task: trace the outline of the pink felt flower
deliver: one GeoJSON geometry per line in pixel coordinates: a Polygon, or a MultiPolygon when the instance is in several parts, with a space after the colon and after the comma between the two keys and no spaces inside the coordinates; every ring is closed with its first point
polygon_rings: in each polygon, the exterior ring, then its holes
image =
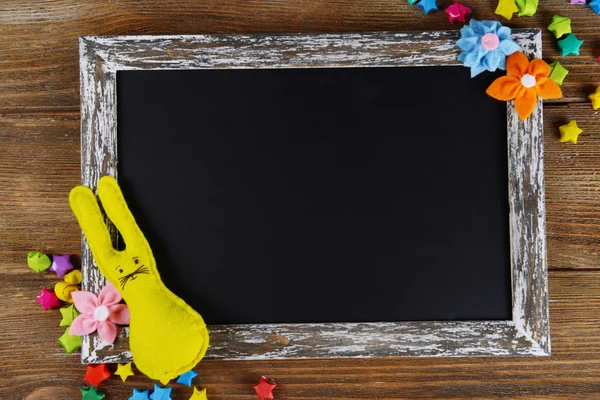
{"type": "Polygon", "coordinates": [[[123,325],[129,324],[130,316],[128,307],[124,304],[119,304],[122,298],[119,292],[111,285],[107,284],[97,296],[92,293],[84,291],[78,291],[71,293],[75,306],[81,313],[73,322],[70,328],[69,334],[82,336],[97,331],[100,337],[105,341],[112,344],[115,340],[117,335],[117,329],[116,324],[123,325]]]}

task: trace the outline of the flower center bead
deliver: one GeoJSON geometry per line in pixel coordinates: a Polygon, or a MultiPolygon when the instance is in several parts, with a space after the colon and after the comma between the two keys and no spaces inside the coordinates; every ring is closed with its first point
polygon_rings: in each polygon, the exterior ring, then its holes
{"type": "Polygon", "coordinates": [[[107,307],[105,306],[98,306],[94,311],[93,315],[95,320],[98,321],[102,322],[106,320],[107,319],[109,315],[109,311],[107,307]]]}
{"type": "Polygon", "coordinates": [[[521,83],[524,87],[529,88],[536,86],[536,77],[529,74],[525,74],[521,79],[521,83]]]}
{"type": "Polygon", "coordinates": [[[482,46],[487,50],[494,50],[498,47],[500,42],[498,37],[496,34],[492,33],[487,33],[482,37],[481,42],[482,46]]]}

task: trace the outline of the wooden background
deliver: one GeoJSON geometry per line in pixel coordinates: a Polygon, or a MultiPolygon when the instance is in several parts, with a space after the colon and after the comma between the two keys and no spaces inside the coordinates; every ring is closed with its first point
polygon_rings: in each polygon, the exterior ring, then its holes
{"type": "MultiPolygon", "coordinates": [[[[59,310],[44,312],[34,298],[43,286],[52,287],[58,278],[51,275],[37,275],[26,267],[26,254],[33,249],[50,253],[80,254],[80,233],[67,201],[68,191],[79,182],[79,83],[77,37],[83,35],[305,32],[397,31],[459,29],[460,25],[451,25],[443,11],[424,16],[420,9],[401,0],[128,0],[2,0],[0,7],[0,399],[79,399],[85,367],[80,364],[78,355],[67,356],[56,340],[65,329],[58,327],[59,310]]],[[[568,0],[543,1],[536,16],[516,18],[506,24],[512,27],[546,27],[555,13],[572,18],[573,31],[585,41],[579,57],[559,57],[555,38],[544,29],[544,58],[550,62],[558,59],[571,71],[563,87],[565,98],[545,105],[545,140],[549,278],[552,349],[551,358],[424,358],[240,362],[202,362],[196,369],[200,376],[194,381],[208,389],[210,399],[256,399],[251,386],[264,374],[280,383],[275,390],[276,399],[463,398],[600,399],[600,245],[600,114],[593,111],[586,97],[600,82],[600,19],[586,6],[568,4],[568,0]],[[558,143],[558,126],[574,118],[585,131],[576,145],[558,143]]],[[[133,387],[150,388],[153,384],[144,376],[136,376],[123,383],[115,376],[100,385],[108,400],[129,398],[133,387]]],[[[477,19],[503,19],[494,15],[495,1],[465,0],[477,19]]],[[[174,384],[174,399],[188,399],[192,389],[174,384]]],[[[440,10],[452,2],[439,0],[440,10]]]]}

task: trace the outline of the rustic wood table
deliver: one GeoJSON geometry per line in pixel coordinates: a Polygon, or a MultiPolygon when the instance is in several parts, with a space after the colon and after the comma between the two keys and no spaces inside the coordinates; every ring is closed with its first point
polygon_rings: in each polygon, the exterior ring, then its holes
{"type": "MultiPolygon", "coordinates": [[[[58,280],[57,276],[32,273],[25,264],[27,251],[80,254],[80,232],[66,200],[70,189],[80,182],[78,36],[85,35],[238,33],[398,31],[459,29],[460,25],[451,25],[443,10],[451,1],[439,0],[440,11],[425,16],[417,6],[409,6],[405,0],[137,0],[133,1],[79,0],[2,0],[0,7],[0,399],[80,399],[85,368],[80,362],[78,353],[68,356],[56,341],[65,329],[58,327],[59,310],[44,312],[34,298],[43,286],[50,287],[58,280]]],[[[600,398],[600,180],[600,115],[592,109],[587,97],[600,82],[600,19],[588,6],[568,4],[568,0],[542,1],[535,17],[515,17],[509,22],[494,14],[494,1],[464,0],[477,19],[497,19],[512,27],[542,27],[544,58],[549,62],[558,60],[571,71],[563,86],[565,98],[545,104],[545,147],[548,247],[552,356],[548,358],[420,358],[237,362],[202,362],[198,367],[200,386],[208,388],[209,399],[255,399],[252,388],[262,374],[279,382],[275,394],[278,399],[455,398],[566,398],[589,399],[600,398]],[[580,56],[560,57],[554,37],[546,28],[555,13],[571,17],[573,30],[584,43],[580,56]],[[577,145],[559,143],[558,126],[574,118],[584,130],[577,145]]],[[[124,383],[115,375],[100,386],[107,399],[128,399],[133,387],[151,388],[151,381],[138,374],[124,383]]],[[[174,399],[189,399],[190,388],[176,384],[173,391],[174,399]]]]}

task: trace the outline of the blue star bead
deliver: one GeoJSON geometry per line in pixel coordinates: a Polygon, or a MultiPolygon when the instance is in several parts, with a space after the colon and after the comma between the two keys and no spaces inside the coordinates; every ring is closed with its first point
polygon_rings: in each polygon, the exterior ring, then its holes
{"type": "Polygon", "coordinates": [[[140,390],[136,388],[134,388],[133,390],[133,394],[130,398],[129,396],[129,400],[149,400],[149,390],[140,390]]]}
{"type": "Polygon", "coordinates": [[[558,41],[558,45],[561,50],[561,56],[574,55],[579,55],[581,45],[585,42],[581,40],[578,40],[575,34],[571,33],[563,39],[558,41]]]}
{"type": "Polygon", "coordinates": [[[428,14],[431,10],[438,10],[436,0],[421,0],[418,4],[418,6],[422,8],[424,14],[428,14]]]}
{"type": "Polygon", "coordinates": [[[173,388],[169,387],[161,388],[159,385],[155,384],[153,393],[150,396],[150,400],[173,400],[170,396],[170,394],[173,388]]]}
{"type": "Polygon", "coordinates": [[[600,0],[593,0],[589,3],[589,7],[598,15],[600,15],[600,0]]]}
{"type": "Polygon", "coordinates": [[[179,383],[183,384],[190,387],[192,386],[192,379],[196,377],[198,375],[195,371],[191,370],[183,374],[178,378],[176,382],[179,383]]]}

